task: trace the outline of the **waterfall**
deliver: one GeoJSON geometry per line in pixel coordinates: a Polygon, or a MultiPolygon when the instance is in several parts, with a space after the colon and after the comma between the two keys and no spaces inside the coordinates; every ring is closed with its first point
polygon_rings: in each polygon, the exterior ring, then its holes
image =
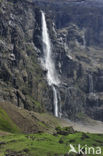
{"type": "Polygon", "coordinates": [[[58,113],[58,97],[56,88],[53,86],[53,90],[54,98],[54,114],[57,118],[59,114],[58,113]]]}
{"type": "Polygon", "coordinates": [[[60,82],[58,76],[56,72],[54,60],[53,61],[52,55],[51,44],[48,32],[48,28],[47,27],[45,15],[43,11],[41,12],[42,14],[42,34],[43,50],[43,58],[41,58],[41,60],[43,67],[47,72],[47,78],[48,84],[52,87],[53,91],[54,101],[54,114],[57,118],[59,114],[58,107],[58,100],[57,85],[58,87],[60,82]]]}

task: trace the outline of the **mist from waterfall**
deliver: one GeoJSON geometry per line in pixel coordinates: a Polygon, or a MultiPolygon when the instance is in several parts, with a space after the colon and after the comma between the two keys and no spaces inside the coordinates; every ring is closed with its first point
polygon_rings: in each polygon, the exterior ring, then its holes
{"type": "Polygon", "coordinates": [[[52,53],[50,40],[48,32],[47,24],[46,22],[45,13],[42,11],[41,10],[42,16],[42,34],[43,50],[43,58],[42,56],[41,60],[43,67],[47,72],[47,78],[48,84],[52,87],[53,91],[54,101],[54,114],[57,118],[59,114],[58,107],[58,100],[57,85],[58,87],[60,82],[58,76],[56,72],[55,65],[54,61],[52,57],[52,53]]]}

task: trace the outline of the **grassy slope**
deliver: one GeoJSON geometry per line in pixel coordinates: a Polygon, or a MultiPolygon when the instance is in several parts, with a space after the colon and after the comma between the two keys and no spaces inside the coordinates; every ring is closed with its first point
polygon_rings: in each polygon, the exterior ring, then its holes
{"type": "MultiPolygon", "coordinates": [[[[42,153],[42,156],[53,156],[55,155],[60,156],[63,154],[67,153],[69,150],[69,145],[70,143],[76,146],[76,145],[80,144],[83,145],[87,144],[90,148],[90,146],[96,147],[99,146],[102,148],[102,152],[103,150],[103,135],[93,134],[85,134],[89,137],[84,139],[83,138],[84,133],[78,132],[77,133],[68,135],[69,136],[62,136],[60,135],[54,136],[51,134],[44,134],[46,133],[40,134],[24,135],[22,134],[18,135],[14,135],[4,136],[0,137],[0,140],[5,143],[2,146],[1,144],[0,152],[0,156],[5,156],[3,155],[7,153],[11,154],[11,153],[16,155],[17,154],[16,152],[22,156],[23,154],[26,156],[26,155],[33,156],[40,156],[42,153]],[[60,140],[62,140],[62,143],[59,143],[60,140]]],[[[103,153],[102,154],[101,156],[103,155],[103,153]]]]}
{"type": "Polygon", "coordinates": [[[6,131],[8,132],[12,132],[15,133],[13,132],[17,133],[21,131],[20,130],[16,125],[9,117],[5,111],[1,108],[0,109],[0,130],[6,131]]]}
{"type": "MultiPolygon", "coordinates": [[[[55,117],[54,116],[47,113],[38,113],[31,111],[30,111],[16,107],[15,105],[8,103],[0,103],[0,106],[4,112],[8,114],[8,116],[7,120],[8,122],[8,118],[12,120],[20,129],[22,132],[29,133],[36,133],[40,131],[45,132],[53,133],[54,130],[56,126],[61,126],[62,121],[59,119],[55,117]]],[[[65,123],[63,120],[63,124],[65,123]]]]}
{"type": "Polygon", "coordinates": [[[96,147],[98,146],[102,147],[102,152],[103,150],[103,134],[93,134],[87,133],[77,132],[73,134],[69,134],[68,136],[58,135],[55,136],[51,134],[54,132],[55,127],[61,124],[61,126],[63,121],[52,116],[53,115],[34,113],[36,112],[30,112],[23,109],[20,109],[12,105],[1,104],[0,107],[0,135],[1,133],[0,140],[0,156],[4,156],[7,152],[9,155],[13,155],[18,156],[16,155],[25,156],[40,156],[42,153],[42,156],[60,156],[63,154],[68,152],[70,143],[76,146],[79,144],[83,145],[87,144],[89,147],[92,146],[96,147]],[[34,128],[31,132],[35,132],[38,134],[21,134],[17,132],[20,132],[19,128],[24,131],[27,125],[28,127],[28,133],[30,133],[30,128],[33,126],[34,124],[34,128]],[[41,130],[44,133],[37,133],[41,130]],[[10,132],[12,133],[10,134],[5,132],[5,131],[10,132]],[[24,129],[21,128],[24,124],[24,129]],[[20,127],[18,128],[18,127],[20,123],[20,127]],[[36,123],[38,125],[35,127],[36,123]],[[19,119],[19,123],[18,125],[18,121],[19,119]],[[34,130],[37,129],[37,131],[34,130]],[[25,123],[28,122],[27,124],[25,123]]]}

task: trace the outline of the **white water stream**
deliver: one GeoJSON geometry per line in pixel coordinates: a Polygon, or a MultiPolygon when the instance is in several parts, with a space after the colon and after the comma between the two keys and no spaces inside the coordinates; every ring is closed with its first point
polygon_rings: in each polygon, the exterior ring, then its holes
{"type": "Polygon", "coordinates": [[[60,82],[59,80],[57,72],[56,74],[55,63],[52,57],[52,53],[51,44],[48,31],[47,25],[46,21],[45,14],[42,10],[41,14],[42,12],[42,34],[43,50],[43,58],[41,58],[41,61],[44,69],[47,70],[47,78],[48,84],[52,87],[53,91],[54,101],[54,114],[57,118],[59,116],[58,103],[58,98],[57,85],[58,87],[60,82]]]}

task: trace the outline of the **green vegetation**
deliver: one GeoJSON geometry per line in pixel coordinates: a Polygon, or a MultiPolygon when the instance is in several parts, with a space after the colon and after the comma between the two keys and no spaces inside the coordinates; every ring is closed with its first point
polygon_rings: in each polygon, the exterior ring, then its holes
{"type": "Polygon", "coordinates": [[[28,98],[33,105],[33,106],[35,110],[35,112],[40,112],[38,113],[43,112],[43,109],[41,105],[38,101],[34,100],[34,98],[33,97],[28,95],[28,98]]]}
{"type": "Polygon", "coordinates": [[[19,133],[20,131],[18,127],[17,127],[15,123],[13,123],[13,122],[9,117],[5,111],[1,108],[0,109],[0,130],[1,130],[13,133],[16,132],[14,133],[19,133]]]}
{"type": "Polygon", "coordinates": [[[56,127],[57,134],[63,135],[67,135],[75,133],[74,129],[71,127],[66,127],[60,128],[62,127],[56,127]]]}
{"type": "MultiPolygon", "coordinates": [[[[54,126],[55,125],[59,126],[57,127],[51,127],[51,131],[47,131],[50,133],[39,131],[35,133],[37,134],[21,134],[19,129],[13,122],[9,117],[5,111],[0,107],[0,152],[0,156],[11,155],[9,156],[13,155],[18,156],[16,155],[25,156],[41,156],[39,155],[46,156],[65,156],[66,152],[67,154],[70,148],[70,144],[72,144],[77,150],[78,144],[81,144],[81,148],[82,147],[86,145],[89,147],[93,147],[95,148],[99,146],[100,148],[101,146],[102,151],[103,152],[103,134],[93,134],[80,132],[74,131],[75,130],[71,127],[65,127],[61,128],[58,124],[56,120],[55,121],[53,117],[54,126]],[[52,130],[52,128],[55,128],[56,131],[52,130]]],[[[45,129],[49,127],[48,126],[49,124],[53,125],[52,120],[50,115],[50,124],[49,122],[46,126],[46,121],[48,122],[47,118],[49,118],[49,116],[47,115],[41,114],[41,118],[43,118],[45,119],[45,123],[41,120],[36,123],[45,129]]],[[[74,153],[72,156],[76,156],[74,153]]],[[[88,156],[93,156],[92,154],[88,156]]],[[[103,156],[103,153],[101,155],[102,156],[103,156]]]]}
{"type": "Polygon", "coordinates": [[[79,132],[76,132],[76,133],[65,136],[59,135],[55,136],[51,134],[44,134],[46,133],[37,134],[25,135],[23,134],[3,136],[0,137],[1,146],[0,151],[0,156],[4,156],[6,154],[15,154],[15,156],[17,152],[19,154],[22,156],[23,154],[26,156],[26,155],[33,156],[40,156],[42,153],[42,156],[59,156],[68,152],[70,148],[70,146],[69,148],[70,143],[75,146],[79,145],[77,144],[86,145],[86,143],[89,147],[93,146],[94,147],[100,146],[102,149],[103,152],[103,135],[93,134],[91,134],[87,133],[87,134],[79,132]]]}
{"type": "MultiPolygon", "coordinates": [[[[78,132],[74,131],[75,130],[71,127],[66,127],[62,128],[60,127],[56,127],[56,132],[53,134],[46,133],[42,133],[39,131],[35,134],[22,134],[17,132],[20,132],[19,128],[15,125],[4,110],[0,108],[0,136],[0,156],[11,155],[13,155],[18,156],[16,155],[25,156],[40,156],[42,153],[42,156],[60,156],[65,154],[68,153],[68,152],[70,148],[70,144],[71,144],[77,148],[78,144],[81,144],[81,146],[88,145],[88,147],[96,147],[98,146],[102,148],[102,152],[103,150],[103,134],[94,134],[78,132]],[[9,132],[11,133],[6,133],[9,132]]],[[[46,124],[40,121],[38,121],[38,124],[45,128],[46,128],[46,124]]],[[[76,156],[75,154],[72,155],[76,156]]]]}

